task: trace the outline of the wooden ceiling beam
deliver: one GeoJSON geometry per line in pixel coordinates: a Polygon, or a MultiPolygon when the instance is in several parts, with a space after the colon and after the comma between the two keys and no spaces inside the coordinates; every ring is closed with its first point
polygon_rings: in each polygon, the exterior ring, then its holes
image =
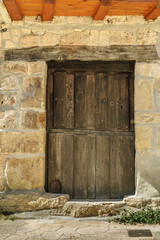
{"type": "Polygon", "coordinates": [[[22,20],[23,15],[22,14],[17,4],[16,0],[4,0],[4,2],[3,0],[4,4],[8,11],[12,20],[22,20]]]}
{"type": "Polygon", "coordinates": [[[145,19],[147,20],[151,20],[149,19],[154,20],[160,16],[160,0],[156,0],[156,5],[146,14],[145,19]]]}
{"type": "Polygon", "coordinates": [[[51,21],[53,19],[54,13],[54,9],[56,0],[44,0],[43,10],[42,15],[42,20],[45,21],[51,21]]]}
{"type": "Polygon", "coordinates": [[[101,0],[98,9],[93,17],[94,20],[103,20],[104,18],[108,13],[112,5],[112,0],[101,0]]]}

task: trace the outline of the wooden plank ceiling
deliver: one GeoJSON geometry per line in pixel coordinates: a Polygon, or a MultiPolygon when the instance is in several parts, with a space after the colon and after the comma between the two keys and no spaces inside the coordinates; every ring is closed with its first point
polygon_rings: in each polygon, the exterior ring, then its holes
{"type": "Polygon", "coordinates": [[[150,19],[155,20],[160,14],[160,0],[33,0],[4,0],[4,3],[13,21],[14,20],[22,20],[23,16],[41,16],[43,21],[51,21],[54,16],[92,16],[96,20],[103,20],[106,15],[110,16],[115,15],[142,15],[148,20],[150,19]]]}

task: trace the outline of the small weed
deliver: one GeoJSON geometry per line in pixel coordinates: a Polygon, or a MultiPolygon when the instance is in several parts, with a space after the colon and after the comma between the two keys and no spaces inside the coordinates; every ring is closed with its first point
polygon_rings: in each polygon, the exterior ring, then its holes
{"type": "Polygon", "coordinates": [[[114,218],[114,222],[122,223],[127,224],[131,224],[133,225],[138,223],[141,224],[160,224],[160,209],[153,209],[149,207],[147,207],[135,212],[134,211],[130,211],[124,210],[124,211],[120,217],[118,217],[114,218]]]}

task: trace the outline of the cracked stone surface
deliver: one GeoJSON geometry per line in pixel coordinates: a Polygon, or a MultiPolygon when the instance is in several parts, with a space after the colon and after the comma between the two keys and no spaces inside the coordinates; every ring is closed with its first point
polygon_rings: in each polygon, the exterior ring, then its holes
{"type": "Polygon", "coordinates": [[[26,219],[5,220],[3,219],[0,220],[0,240],[61,240],[120,240],[139,240],[143,239],[148,240],[146,239],[160,240],[160,225],[126,225],[114,223],[110,223],[104,218],[81,218],[77,219],[70,217],[52,217],[50,218],[26,219]],[[138,237],[134,238],[129,237],[127,230],[130,229],[150,229],[153,235],[153,238],[142,238],[138,237]]]}

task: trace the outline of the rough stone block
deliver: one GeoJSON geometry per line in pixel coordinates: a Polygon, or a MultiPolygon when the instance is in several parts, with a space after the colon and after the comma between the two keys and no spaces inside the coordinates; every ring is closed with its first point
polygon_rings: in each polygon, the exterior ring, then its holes
{"type": "Polygon", "coordinates": [[[38,129],[45,130],[46,122],[46,116],[45,112],[39,112],[33,111],[29,110],[31,111],[26,111],[22,112],[22,122],[21,127],[25,129],[38,129]]]}
{"type": "Polygon", "coordinates": [[[69,196],[66,194],[59,194],[45,193],[44,191],[28,190],[23,190],[23,193],[20,189],[16,191],[8,192],[9,193],[4,193],[0,195],[0,211],[5,212],[10,212],[14,213],[28,211],[33,211],[47,209],[55,209],[62,208],[67,201],[69,200],[69,196]]]}
{"type": "Polygon", "coordinates": [[[4,64],[3,69],[4,73],[8,75],[12,73],[14,74],[18,74],[22,75],[27,74],[28,70],[28,64],[25,62],[14,62],[10,61],[12,62],[4,62],[4,64]]]}
{"type": "Polygon", "coordinates": [[[6,40],[5,43],[5,44],[4,48],[7,49],[12,49],[16,47],[15,43],[14,42],[10,40],[6,40]]]}
{"type": "Polygon", "coordinates": [[[144,123],[159,124],[160,122],[160,113],[144,113],[136,112],[135,115],[135,123],[144,123]]]}
{"type": "Polygon", "coordinates": [[[152,127],[148,126],[136,126],[135,130],[136,142],[136,148],[141,149],[145,149],[145,148],[149,149],[152,148],[152,141],[153,135],[153,131],[152,127]]]}
{"type": "Polygon", "coordinates": [[[0,112],[0,128],[3,129],[12,128],[16,128],[17,126],[17,115],[16,111],[7,111],[5,112],[0,112]]]}
{"type": "Polygon", "coordinates": [[[22,80],[22,78],[18,76],[12,75],[10,75],[12,76],[2,77],[0,85],[0,90],[6,90],[4,91],[13,90],[19,90],[21,86],[22,80]]]}
{"type": "Polygon", "coordinates": [[[75,31],[75,32],[63,35],[61,38],[61,45],[88,45],[89,43],[89,31],[75,31]]]}
{"type": "Polygon", "coordinates": [[[136,196],[141,196],[147,198],[158,197],[160,194],[160,184],[159,186],[160,178],[160,173],[159,175],[160,169],[159,162],[160,150],[158,149],[149,149],[145,151],[144,150],[137,150],[136,153],[136,158],[137,178],[136,196]]]}
{"type": "Polygon", "coordinates": [[[0,48],[2,45],[2,38],[0,33],[0,48]]]}
{"type": "Polygon", "coordinates": [[[149,76],[150,68],[151,68],[151,64],[144,63],[140,64],[142,63],[139,64],[138,62],[135,66],[135,75],[138,76],[136,75],[145,76],[149,76]]]}
{"type": "Polygon", "coordinates": [[[143,24],[147,23],[147,20],[146,22],[143,16],[133,16],[129,15],[131,16],[106,16],[104,20],[104,23],[108,25],[122,25],[122,23],[124,27],[125,24],[137,24],[142,23],[140,24],[144,23],[143,24]]]}
{"type": "Polygon", "coordinates": [[[160,62],[159,64],[157,63],[153,64],[151,64],[149,75],[150,77],[159,78],[160,78],[160,62]]]}
{"type": "Polygon", "coordinates": [[[155,125],[154,131],[154,135],[153,142],[155,147],[160,149],[160,127],[156,126],[155,125]]]}
{"type": "Polygon", "coordinates": [[[45,133],[41,132],[0,132],[0,152],[3,153],[41,153],[45,154],[45,133]]]}
{"type": "Polygon", "coordinates": [[[156,78],[157,76],[159,79],[160,75],[160,63],[141,63],[143,64],[139,63],[141,64],[136,64],[135,73],[135,75],[138,75],[143,76],[156,78]]]}
{"type": "Polygon", "coordinates": [[[58,35],[58,31],[57,30],[57,34],[47,33],[44,34],[41,38],[41,45],[44,46],[54,46],[58,44],[59,44],[60,39],[60,35],[58,35]]]}
{"type": "Polygon", "coordinates": [[[160,92],[160,80],[158,79],[154,79],[154,90],[158,92],[160,92]]]}
{"type": "Polygon", "coordinates": [[[76,24],[74,25],[85,24],[86,25],[92,23],[93,21],[92,17],[84,16],[86,17],[82,16],[84,17],[80,16],[71,16],[67,17],[67,23],[70,24],[76,24]]]}
{"type": "Polygon", "coordinates": [[[105,30],[102,30],[100,33],[99,38],[99,46],[104,46],[109,45],[109,31],[105,30]]]}
{"type": "Polygon", "coordinates": [[[23,107],[32,107],[41,108],[42,105],[45,101],[45,96],[44,81],[44,77],[41,77],[37,76],[35,77],[29,77],[25,78],[22,84],[22,90],[21,105],[23,107]]]}
{"type": "Polygon", "coordinates": [[[4,173],[5,163],[3,158],[1,154],[0,157],[0,192],[4,190],[4,173]]]}
{"type": "Polygon", "coordinates": [[[41,23],[41,17],[40,16],[36,17],[38,16],[26,16],[25,15],[24,20],[23,22],[29,24],[37,23],[41,23]]]}
{"type": "Polygon", "coordinates": [[[137,44],[140,45],[155,45],[157,42],[158,35],[156,31],[152,29],[140,29],[137,33],[137,44]]]}
{"type": "Polygon", "coordinates": [[[21,29],[15,28],[13,29],[12,30],[12,35],[15,36],[20,36],[21,32],[21,29]]]}
{"type": "Polygon", "coordinates": [[[12,190],[25,189],[33,189],[41,187],[44,187],[44,179],[45,165],[45,161],[43,157],[23,157],[25,158],[19,157],[21,158],[15,158],[7,159],[6,164],[6,177],[8,188],[12,190]]]}
{"type": "Polygon", "coordinates": [[[45,62],[29,62],[28,65],[28,73],[29,75],[36,74],[45,74],[45,69],[44,64],[45,66],[45,62]]]}
{"type": "Polygon", "coordinates": [[[36,28],[37,29],[32,29],[31,31],[33,34],[42,36],[46,31],[46,29],[36,28]]]}
{"type": "Polygon", "coordinates": [[[106,16],[104,19],[104,23],[108,25],[116,25],[119,24],[117,25],[124,24],[126,23],[126,16],[106,16]]]}
{"type": "Polygon", "coordinates": [[[109,31],[109,44],[112,45],[134,45],[134,34],[132,32],[126,31],[109,31]]]}
{"type": "Polygon", "coordinates": [[[91,30],[90,33],[90,41],[89,45],[94,46],[98,46],[99,32],[98,30],[91,30]]]}
{"type": "Polygon", "coordinates": [[[16,92],[9,92],[11,93],[3,94],[5,93],[1,94],[0,99],[0,104],[1,110],[10,110],[15,109],[18,105],[18,97],[16,92]]]}
{"type": "Polygon", "coordinates": [[[27,35],[29,36],[24,36],[20,41],[19,43],[20,47],[25,48],[34,47],[39,45],[39,37],[34,35],[27,35]]]}
{"type": "Polygon", "coordinates": [[[2,33],[3,39],[3,40],[10,39],[11,35],[10,37],[10,32],[7,31],[2,33]]]}
{"type": "Polygon", "coordinates": [[[151,80],[143,79],[137,79],[135,82],[135,110],[154,110],[154,97],[153,82],[151,80]]]}
{"type": "Polygon", "coordinates": [[[155,99],[155,103],[156,111],[160,111],[160,91],[157,91],[155,88],[154,92],[155,90],[155,95],[154,93],[155,97],[154,96],[155,99]]]}

